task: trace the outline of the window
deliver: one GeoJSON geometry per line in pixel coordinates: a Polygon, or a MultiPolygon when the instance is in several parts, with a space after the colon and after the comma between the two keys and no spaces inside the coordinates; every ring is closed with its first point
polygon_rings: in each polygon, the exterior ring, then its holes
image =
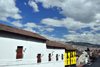
{"type": "Polygon", "coordinates": [[[74,56],[74,51],[73,53],[73,58],[74,56]]]}
{"type": "Polygon", "coordinates": [[[76,58],[76,53],[74,51],[74,55],[76,58]]]}
{"type": "Polygon", "coordinates": [[[63,53],[61,58],[62,58],[63,61],[63,53]]]}
{"type": "Polygon", "coordinates": [[[17,59],[23,58],[23,53],[22,55],[23,51],[22,53],[23,49],[23,46],[18,46],[16,52],[17,52],[16,56],[16,60],[17,59]]]}
{"type": "Polygon", "coordinates": [[[56,61],[58,61],[58,54],[56,54],[56,61]]]}
{"type": "Polygon", "coordinates": [[[38,54],[37,57],[37,63],[40,63],[41,61],[41,54],[38,54]]]}
{"type": "Polygon", "coordinates": [[[70,53],[71,57],[73,57],[73,53],[72,52],[70,53]]]}
{"type": "Polygon", "coordinates": [[[51,54],[49,54],[49,55],[48,58],[49,56],[49,61],[51,61],[51,54]]]}
{"type": "Polygon", "coordinates": [[[69,56],[67,51],[67,59],[69,58],[68,55],[69,56]]]}

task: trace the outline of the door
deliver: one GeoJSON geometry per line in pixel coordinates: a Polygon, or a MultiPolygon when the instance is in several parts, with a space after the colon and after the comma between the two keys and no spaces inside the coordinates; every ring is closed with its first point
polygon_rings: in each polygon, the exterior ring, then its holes
{"type": "Polygon", "coordinates": [[[17,52],[16,59],[19,59],[23,57],[22,50],[23,52],[23,46],[18,46],[17,48],[17,52]]]}
{"type": "Polygon", "coordinates": [[[37,63],[40,63],[41,61],[41,54],[38,54],[37,59],[37,63]]]}

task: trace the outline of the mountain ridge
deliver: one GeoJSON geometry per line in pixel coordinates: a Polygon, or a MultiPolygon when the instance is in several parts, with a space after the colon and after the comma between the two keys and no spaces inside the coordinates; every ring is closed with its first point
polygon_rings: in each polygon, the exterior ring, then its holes
{"type": "Polygon", "coordinates": [[[100,48],[100,45],[98,44],[93,44],[84,42],[80,42],[68,41],[70,42],[65,42],[71,45],[83,46],[92,47],[100,48]]]}

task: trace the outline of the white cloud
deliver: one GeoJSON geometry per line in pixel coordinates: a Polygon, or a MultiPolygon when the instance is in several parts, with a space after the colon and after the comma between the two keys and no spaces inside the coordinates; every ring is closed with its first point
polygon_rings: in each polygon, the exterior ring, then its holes
{"type": "Polygon", "coordinates": [[[40,31],[44,31],[46,29],[44,28],[39,28],[40,31]]]}
{"type": "Polygon", "coordinates": [[[94,29],[90,32],[93,32],[100,31],[100,26],[95,27],[91,28],[94,29]]]}
{"type": "Polygon", "coordinates": [[[62,14],[67,17],[71,18],[76,21],[78,21],[82,23],[90,23],[95,21],[99,19],[95,17],[97,14],[100,14],[100,8],[99,10],[100,5],[100,3],[99,5],[100,0],[34,0],[38,3],[39,2],[41,2],[43,7],[49,9],[47,8],[51,8],[56,7],[62,9],[58,11],[60,11],[60,14],[62,14]]]}
{"type": "Polygon", "coordinates": [[[50,32],[54,31],[54,29],[52,28],[46,28],[46,30],[50,32]]]}
{"type": "Polygon", "coordinates": [[[29,22],[23,25],[23,26],[27,27],[23,29],[29,31],[36,33],[40,34],[38,33],[40,32],[35,31],[34,28],[41,28],[43,26],[37,25],[33,22],[29,22]]]}
{"type": "Polygon", "coordinates": [[[41,23],[48,25],[48,26],[52,26],[59,27],[63,26],[60,20],[53,19],[49,18],[44,18],[46,19],[42,19],[41,23]],[[53,25],[53,23],[54,23],[54,24],[53,25]]]}
{"type": "Polygon", "coordinates": [[[49,32],[51,32],[55,30],[52,28],[39,28],[40,31],[45,31],[45,30],[49,32]]]}
{"type": "Polygon", "coordinates": [[[50,36],[52,36],[52,37],[56,35],[54,34],[50,36]]]}
{"type": "Polygon", "coordinates": [[[32,7],[34,11],[35,12],[39,12],[38,7],[36,3],[37,2],[35,2],[31,0],[29,0],[28,5],[32,7]]]}
{"type": "Polygon", "coordinates": [[[27,5],[25,1],[24,4],[25,5],[27,5]]]}
{"type": "Polygon", "coordinates": [[[77,33],[75,34],[71,34],[63,35],[63,37],[65,37],[68,42],[68,40],[73,41],[74,41],[78,42],[76,41],[81,42],[87,42],[95,44],[100,44],[100,37],[99,39],[100,35],[100,34],[96,33],[96,34],[89,33],[85,34],[86,33],[81,34],[77,33]]]}
{"type": "Polygon", "coordinates": [[[51,32],[55,30],[53,28],[49,28],[39,25],[37,25],[33,22],[29,22],[23,25],[26,26],[28,28],[38,28],[41,32],[42,30],[42,32],[46,30],[46,31],[51,32]]]}
{"type": "Polygon", "coordinates": [[[23,25],[30,28],[41,28],[43,26],[37,25],[33,22],[29,22],[23,25]]]}
{"type": "Polygon", "coordinates": [[[39,32],[37,32],[31,28],[28,27],[23,29],[31,32],[38,33],[39,35],[39,32]]]}
{"type": "Polygon", "coordinates": [[[72,29],[75,30],[83,28],[90,27],[92,29],[95,27],[93,26],[99,25],[100,25],[100,24],[97,23],[99,22],[94,21],[96,22],[87,23],[89,24],[78,22],[80,21],[75,21],[74,19],[67,17],[68,18],[64,18],[60,20],[56,19],[48,18],[42,19],[41,22],[42,24],[46,24],[47,26],[60,27],[64,27],[68,29],[72,29]]]}
{"type": "Polygon", "coordinates": [[[41,34],[42,36],[52,41],[67,41],[65,39],[59,38],[54,37],[49,35],[43,34],[41,34]]]}
{"type": "Polygon", "coordinates": [[[100,31],[100,7],[99,9],[100,5],[100,0],[34,0],[38,3],[39,2],[41,2],[43,7],[48,9],[49,8],[55,9],[52,7],[57,7],[57,9],[60,8],[59,13],[64,15],[67,18],[63,18],[60,20],[53,18],[48,18],[42,19],[41,23],[47,25],[49,27],[64,27],[68,29],[69,30],[69,29],[76,30],[75,31],[69,31],[69,32],[73,34],[69,34],[62,36],[65,37],[67,41],[72,40],[70,41],[75,41],[88,42],[93,43],[100,44],[100,38],[99,40],[100,34],[98,33],[96,33],[96,31],[100,31]],[[90,27],[91,30],[89,31],[79,31],[84,34],[80,34],[76,32],[75,32],[77,30],[79,29],[79,30],[83,28],[87,28],[85,27],[90,27]]]}
{"type": "Polygon", "coordinates": [[[67,31],[73,34],[75,34],[77,32],[75,31],[67,31]]]}
{"type": "Polygon", "coordinates": [[[22,23],[19,22],[22,22],[18,20],[18,21],[9,22],[12,24],[17,27],[23,27],[22,23]]]}
{"type": "MultiPolygon", "coordinates": [[[[76,21],[73,19],[68,17],[66,18],[60,19],[62,20],[48,18],[42,19],[41,23],[45,24],[49,27],[66,27],[67,29],[71,29],[74,31],[69,30],[68,32],[72,33],[70,34],[63,35],[63,37],[67,38],[63,40],[68,41],[75,41],[78,42],[76,41],[81,42],[87,42],[95,44],[100,44],[100,38],[99,40],[100,34],[95,32],[100,30],[100,26],[99,22],[94,21],[96,22],[87,23],[89,24],[78,22],[80,21],[76,21]],[[85,28],[87,27],[90,27],[91,30],[89,31],[84,31],[83,29],[83,31],[80,29],[85,28]],[[76,30],[79,29],[81,33],[77,33],[76,30]]],[[[52,38],[54,37],[45,35],[43,36],[47,37],[52,40],[52,38]]],[[[59,40],[60,42],[60,39],[56,39],[59,40]]],[[[53,40],[55,40],[54,38],[53,40]]]]}
{"type": "Polygon", "coordinates": [[[21,14],[17,14],[21,12],[22,11],[18,10],[20,9],[15,6],[16,4],[15,5],[15,0],[0,0],[0,20],[9,22],[7,18],[10,17],[16,19],[21,19],[23,17],[21,16],[19,15],[21,14]]]}

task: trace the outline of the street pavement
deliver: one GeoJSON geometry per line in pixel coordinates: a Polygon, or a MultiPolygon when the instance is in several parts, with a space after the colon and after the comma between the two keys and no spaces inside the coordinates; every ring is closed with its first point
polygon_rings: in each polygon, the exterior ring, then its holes
{"type": "Polygon", "coordinates": [[[94,62],[90,65],[85,65],[81,67],[100,67],[100,56],[99,58],[94,60],[94,62]]]}

